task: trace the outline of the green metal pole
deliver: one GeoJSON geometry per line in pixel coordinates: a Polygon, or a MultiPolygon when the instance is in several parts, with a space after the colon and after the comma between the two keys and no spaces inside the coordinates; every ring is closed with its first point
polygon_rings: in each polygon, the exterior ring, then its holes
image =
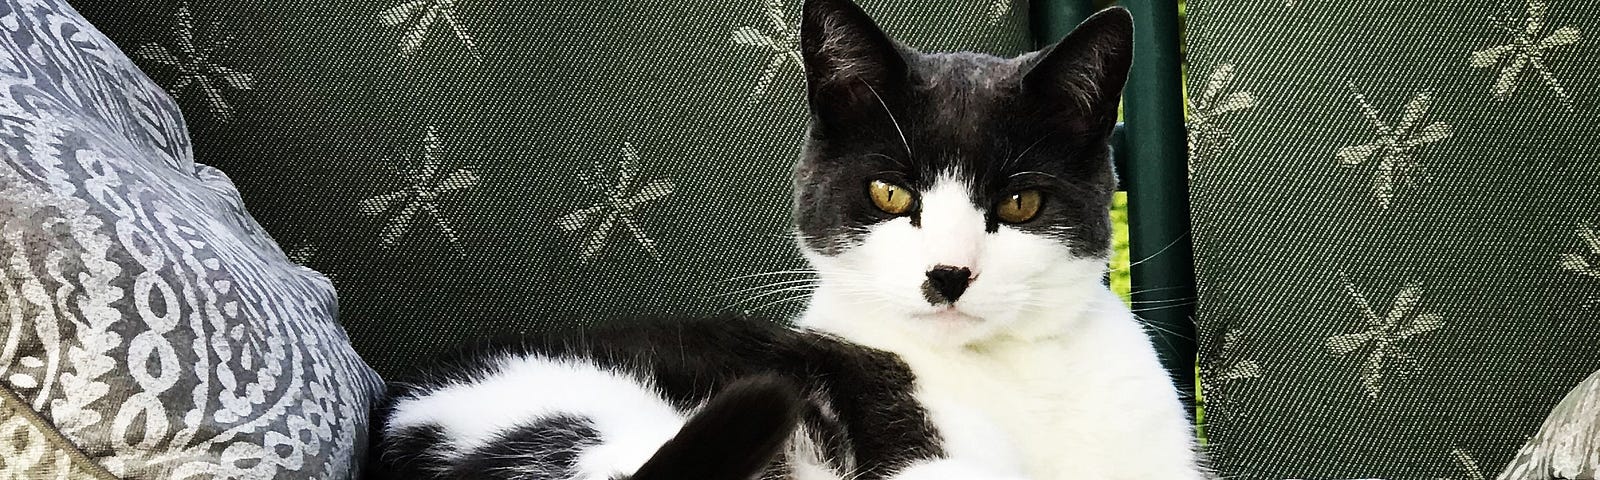
{"type": "Polygon", "coordinates": [[[1032,6],[1031,16],[1035,47],[1039,48],[1061,40],[1075,27],[1096,10],[1091,0],[1037,0],[1030,2],[1032,6]]]}
{"type": "Polygon", "coordinates": [[[1151,327],[1164,362],[1193,410],[1196,347],[1193,317],[1195,294],[1187,183],[1186,135],[1180,73],[1178,9],[1176,0],[1123,0],[1135,18],[1135,56],[1124,98],[1125,150],[1127,178],[1122,181],[1128,192],[1131,274],[1134,304],[1151,327]]]}

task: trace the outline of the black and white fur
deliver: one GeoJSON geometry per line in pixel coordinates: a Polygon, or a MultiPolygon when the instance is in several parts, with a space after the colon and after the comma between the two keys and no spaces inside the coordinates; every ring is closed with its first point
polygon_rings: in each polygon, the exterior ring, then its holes
{"type": "Polygon", "coordinates": [[[1110,248],[1109,202],[1115,183],[1106,146],[1131,58],[1131,17],[1119,8],[1096,14],[1056,46],[1008,60],[974,53],[918,53],[891,40],[850,0],[807,0],[800,39],[812,115],[804,154],[795,168],[795,218],[800,247],[818,275],[818,285],[797,329],[737,319],[641,320],[482,345],[394,387],[392,402],[379,414],[379,478],[802,480],[1204,479],[1187,415],[1141,324],[1102,283],[1110,248]],[[915,192],[914,206],[901,216],[884,213],[866,194],[871,180],[889,181],[915,192]],[[1008,224],[995,214],[996,203],[1023,189],[1043,194],[1038,216],[1008,224]],[[935,272],[961,271],[963,289],[934,288],[935,272]]]}

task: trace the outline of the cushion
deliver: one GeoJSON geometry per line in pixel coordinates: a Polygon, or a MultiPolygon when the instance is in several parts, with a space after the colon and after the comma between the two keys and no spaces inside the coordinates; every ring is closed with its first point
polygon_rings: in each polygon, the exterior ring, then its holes
{"type": "Polygon", "coordinates": [[[0,478],[57,479],[61,480],[91,478],[102,479],[114,478],[101,466],[85,456],[68,441],[60,437],[52,426],[9,390],[0,389],[0,478]]]}
{"type": "MultiPolygon", "coordinates": [[[[341,317],[360,352],[382,373],[393,373],[472,337],[549,328],[559,319],[745,312],[765,318],[785,318],[802,305],[807,284],[789,227],[790,166],[798,154],[806,117],[796,42],[800,0],[669,1],[405,0],[254,1],[84,0],[77,6],[178,99],[195,134],[197,158],[228,173],[259,220],[297,260],[329,274],[341,292],[341,317]]],[[[971,49],[1009,55],[1031,49],[1025,0],[867,0],[863,5],[905,42],[925,50],[971,49]]]]}
{"type": "Polygon", "coordinates": [[[381,387],[377,375],[357,357],[335,318],[337,303],[331,283],[323,276],[292,263],[246,211],[232,183],[218,170],[195,163],[178,107],[120,51],[62,0],[0,0],[0,291],[0,459],[0,476],[79,478],[113,475],[123,478],[349,478],[364,453],[367,411],[381,387]]]}
{"type": "Polygon", "coordinates": [[[1367,2],[1189,0],[1188,34],[1193,223],[1198,273],[1200,356],[1208,435],[1219,472],[1227,478],[1551,478],[1560,462],[1512,460],[1529,443],[1530,458],[1595,458],[1575,426],[1592,430],[1596,411],[1580,424],[1559,403],[1600,366],[1600,141],[1600,2],[1563,0],[1444,2],[1377,0],[1367,2]]]}

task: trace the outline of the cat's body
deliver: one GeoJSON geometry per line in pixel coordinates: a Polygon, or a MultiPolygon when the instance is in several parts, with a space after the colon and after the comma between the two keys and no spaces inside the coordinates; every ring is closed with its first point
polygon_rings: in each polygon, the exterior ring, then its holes
{"type": "Polygon", "coordinates": [[[1203,479],[1186,413],[1141,324],[1102,282],[1109,253],[1109,201],[1117,183],[1109,165],[1107,141],[1131,58],[1131,20],[1122,9],[1095,15],[1055,47],[1010,60],[970,53],[922,54],[895,44],[850,0],[807,0],[800,37],[812,115],[804,154],[795,169],[795,221],[801,248],[819,280],[796,330],[737,319],[642,322],[596,330],[547,334],[475,351],[399,386],[388,410],[382,413],[380,470],[394,478],[663,479],[926,480],[1203,479]]]}
{"type": "MultiPolygon", "coordinates": [[[[381,416],[386,428],[380,478],[470,478],[607,479],[637,471],[711,396],[744,378],[770,375],[798,385],[805,405],[798,430],[775,432],[789,441],[772,470],[801,480],[835,477],[804,473],[850,471],[858,466],[905,465],[938,455],[937,433],[913,397],[911,372],[894,355],[859,347],[829,336],[802,332],[775,325],[730,317],[715,319],[661,319],[619,322],[605,327],[484,343],[460,352],[422,376],[397,384],[391,393],[399,400],[381,416]],[[518,442],[522,447],[507,449],[520,455],[473,455],[469,452],[518,442]],[[494,476],[520,466],[547,476],[494,476]],[[562,418],[565,424],[538,424],[548,418],[562,418]],[[456,458],[454,462],[437,462],[440,456],[456,458]]],[[[716,433],[699,441],[714,443],[722,440],[716,433]]],[[[881,473],[866,472],[861,479],[884,478],[881,473]]]]}

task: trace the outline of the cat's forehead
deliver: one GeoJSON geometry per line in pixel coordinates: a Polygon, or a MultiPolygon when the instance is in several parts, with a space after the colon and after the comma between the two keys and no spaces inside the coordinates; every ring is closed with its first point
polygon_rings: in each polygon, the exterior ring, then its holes
{"type": "MultiPolygon", "coordinates": [[[[910,87],[902,91],[904,103],[899,110],[902,130],[897,131],[926,151],[944,151],[952,158],[961,158],[963,162],[982,162],[989,156],[984,153],[1002,154],[1015,143],[1034,140],[1047,125],[1036,118],[1020,86],[1029,57],[1002,58],[984,54],[965,52],[919,54],[908,64],[912,80],[910,87]]],[[[935,160],[926,156],[922,160],[935,160]]]]}
{"type": "Polygon", "coordinates": [[[1004,58],[973,52],[953,52],[949,53],[918,53],[909,63],[917,88],[935,94],[977,93],[983,91],[994,91],[1011,89],[1017,85],[1023,65],[1031,55],[1017,58],[1004,58]]]}

